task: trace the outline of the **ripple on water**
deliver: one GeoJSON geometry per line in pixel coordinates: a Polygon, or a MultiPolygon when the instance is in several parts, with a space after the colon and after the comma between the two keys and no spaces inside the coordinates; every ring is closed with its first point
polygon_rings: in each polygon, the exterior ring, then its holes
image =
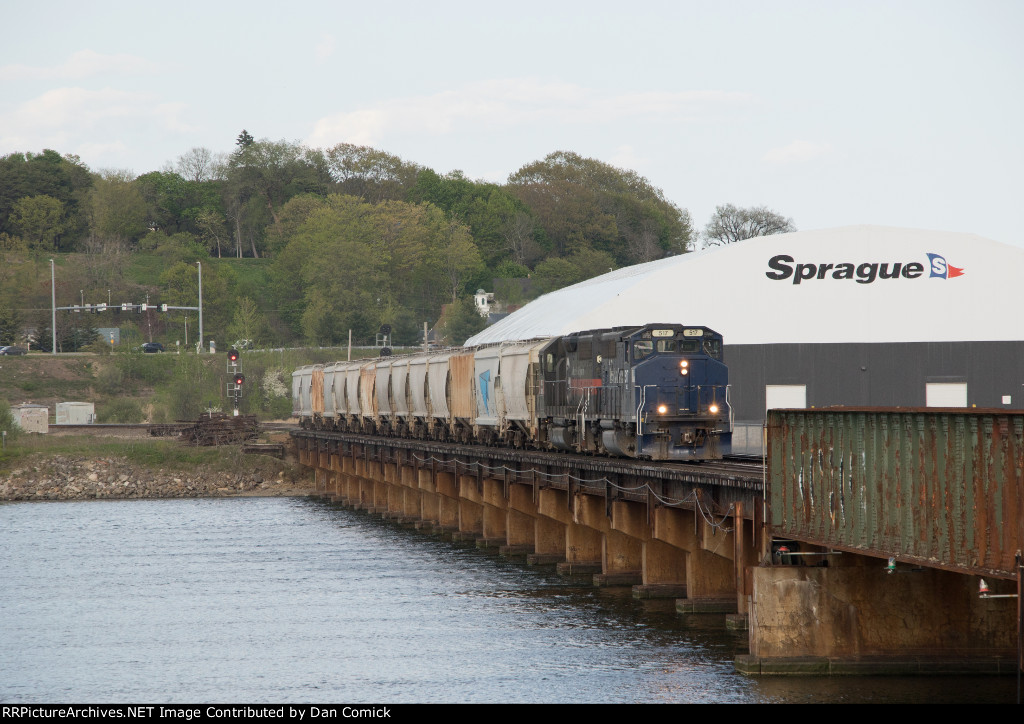
{"type": "MultiPolygon", "coordinates": [[[[873,682],[817,679],[755,680],[735,675],[731,661],[742,645],[720,627],[687,628],[668,606],[638,602],[528,567],[312,500],[247,499],[80,502],[0,505],[0,617],[0,701],[470,702],[557,702],[950,701],[951,684],[917,679],[873,682]]],[[[976,684],[982,700],[1013,700],[1013,682],[984,679],[976,684]]]]}

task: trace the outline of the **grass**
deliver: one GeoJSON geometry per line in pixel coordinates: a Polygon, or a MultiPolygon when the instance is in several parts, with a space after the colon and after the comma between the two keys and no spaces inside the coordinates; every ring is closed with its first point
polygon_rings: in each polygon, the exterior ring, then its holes
{"type": "Polygon", "coordinates": [[[23,401],[28,398],[53,398],[70,400],[85,396],[92,384],[92,361],[79,358],[55,358],[49,355],[30,354],[22,357],[0,357],[0,396],[5,396],[14,401],[23,401]]]}
{"type": "Polygon", "coordinates": [[[39,455],[47,457],[62,455],[94,458],[113,457],[125,457],[133,464],[149,469],[178,470],[192,472],[202,469],[204,473],[237,473],[266,468],[271,459],[276,469],[283,469],[287,464],[270,458],[243,454],[240,446],[196,447],[169,440],[131,439],[127,440],[85,436],[20,435],[15,443],[8,442],[7,449],[0,452],[0,471],[7,472],[39,455]]]}
{"type": "Polygon", "coordinates": [[[166,270],[167,264],[165,259],[154,254],[131,254],[124,275],[131,281],[142,286],[158,287],[160,274],[166,270]]]}
{"type": "Polygon", "coordinates": [[[248,296],[261,306],[265,302],[266,292],[268,286],[267,273],[271,260],[247,258],[240,259],[234,258],[224,258],[220,259],[211,259],[203,263],[218,267],[218,271],[222,269],[230,269],[234,277],[234,296],[248,296]]]}

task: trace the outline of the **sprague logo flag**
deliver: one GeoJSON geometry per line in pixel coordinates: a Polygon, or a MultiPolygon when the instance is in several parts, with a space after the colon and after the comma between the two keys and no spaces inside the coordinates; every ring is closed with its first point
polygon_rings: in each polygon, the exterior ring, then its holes
{"type": "Polygon", "coordinates": [[[945,258],[938,254],[928,253],[930,264],[930,277],[939,277],[944,279],[955,278],[964,274],[964,269],[955,267],[947,263],[945,258]]]}

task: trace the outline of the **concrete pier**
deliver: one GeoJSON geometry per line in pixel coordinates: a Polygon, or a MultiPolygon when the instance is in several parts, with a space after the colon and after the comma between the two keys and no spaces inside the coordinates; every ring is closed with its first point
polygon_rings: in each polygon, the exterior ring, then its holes
{"type": "MultiPolygon", "coordinates": [[[[546,462],[496,465],[492,459],[409,449],[417,443],[382,441],[375,445],[327,441],[313,437],[296,439],[298,461],[312,469],[317,491],[336,502],[483,547],[533,565],[554,565],[563,576],[589,576],[594,586],[631,587],[634,598],[672,598],[680,615],[703,616],[701,625],[716,622],[749,635],[749,653],[736,658],[737,671],[753,674],[1005,673],[1014,671],[1018,606],[1009,599],[979,600],[977,576],[902,563],[887,573],[884,559],[851,551],[838,552],[805,542],[799,550],[808,556],[772,556],[772,531],[763,517],[764,501],[757,495],[710,484],[616,477],[609,472],[606,484],[576,483],[572,475],[546,462]]],[[[1014,582],[995,576],[989,582],[993,593],[1013,593],[1014,582]]],[[[705,466],[697,466],[694,475],[715,475],[705,466]]],[[[625,467],[620,461],[592,464],[625,467]]]]}

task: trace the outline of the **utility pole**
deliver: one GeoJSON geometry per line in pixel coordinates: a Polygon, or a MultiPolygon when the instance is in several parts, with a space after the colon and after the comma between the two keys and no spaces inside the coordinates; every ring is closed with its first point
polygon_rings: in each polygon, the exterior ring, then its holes
{"type": "Polygon", "coordinates": [[[56,327],[55,322],[56,318],[55,289],[55,279],[54,260],[50,258],[51,272],[51,317],[52,349],[51,354],[56,356],[56,327]]]}
{"type": "Polygon", "coordinates": [[[202,298],[202,283],[201,262],[197,261],[196,263],[198,268],[198,288],[199,304],[198,308],[199,326],[198,351],[202,354],[203,338],[202,298]]]}

